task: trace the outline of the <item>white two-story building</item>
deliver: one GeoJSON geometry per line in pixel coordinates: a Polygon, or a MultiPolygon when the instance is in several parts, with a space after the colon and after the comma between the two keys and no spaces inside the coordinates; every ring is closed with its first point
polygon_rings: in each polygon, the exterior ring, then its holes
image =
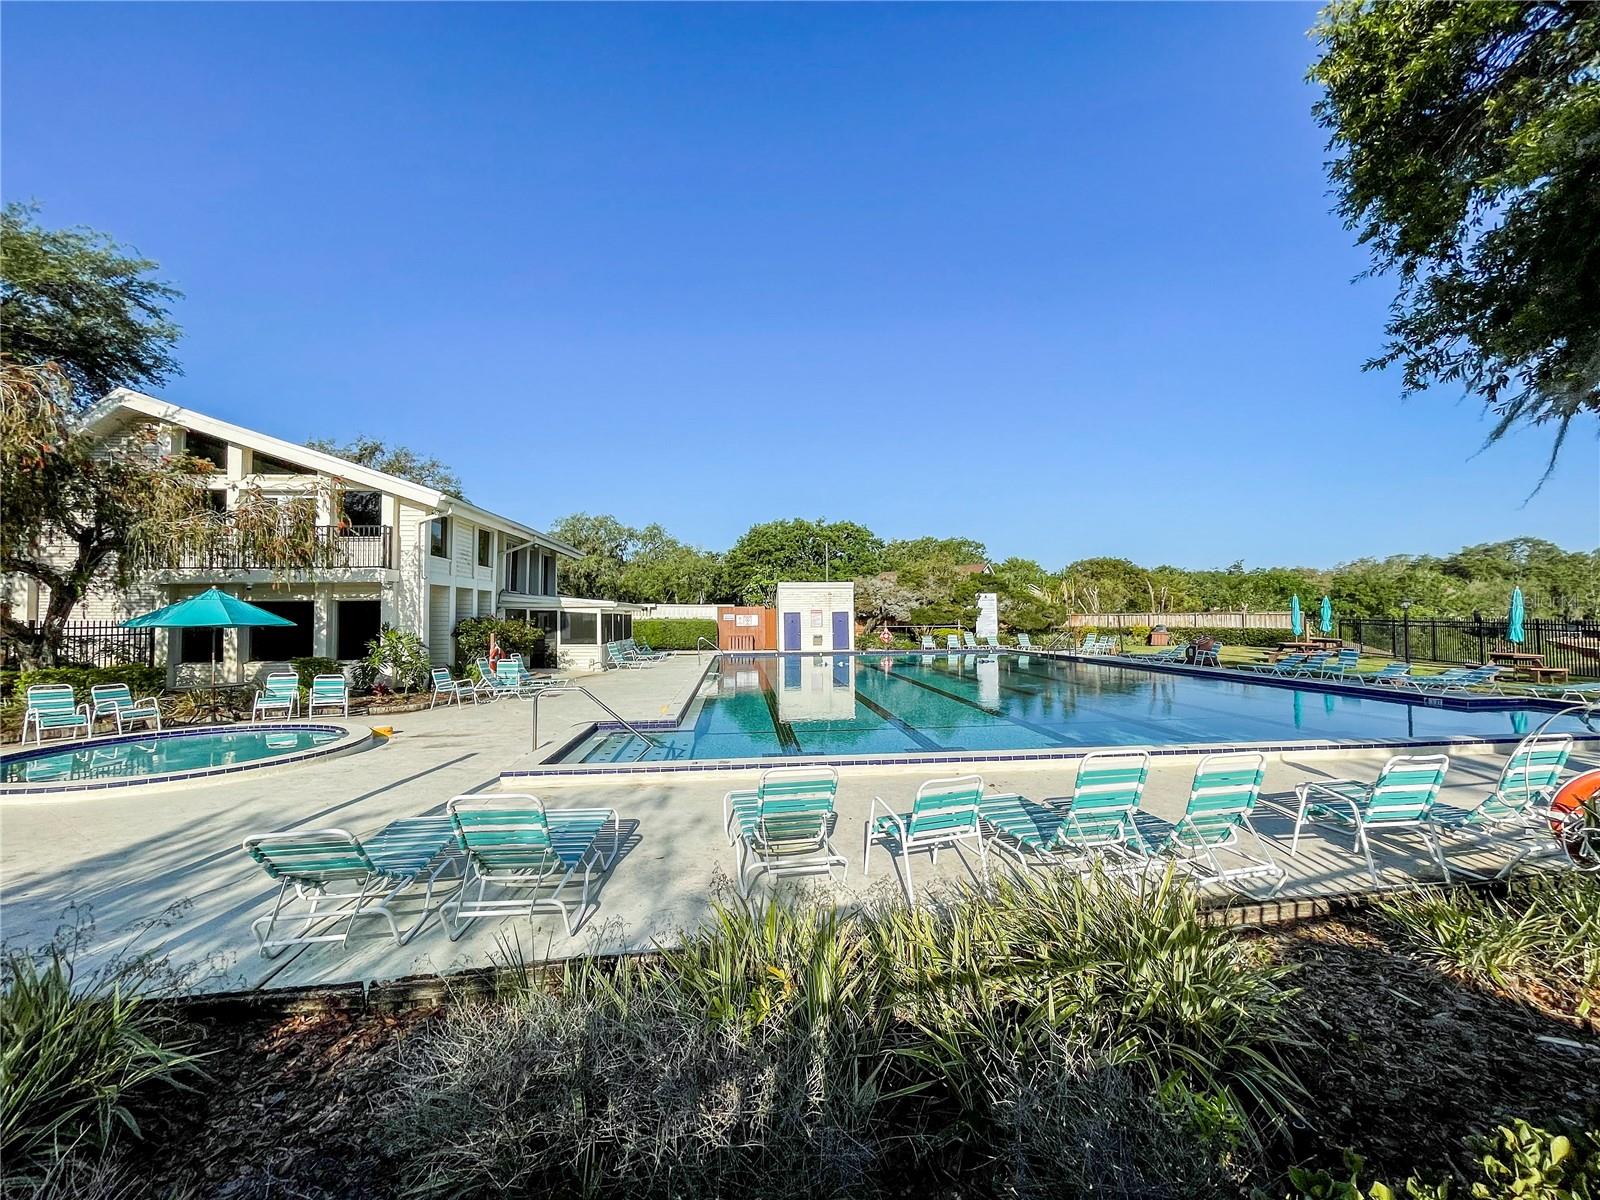
{"type": "MultiPolygon", "coordinates": [[[[456,661],[453,631],[462,618],[492,614],[540,626],[558,664],[583,669],[598,665],[604,643],[631,636],[632,607],[613,602],[560,595],[560,560],[578,555],[574,548],[530,526],[413,482],[204,415],[128,389],[117,389],[85,417],[88,428],[109,441],[126,437],[138,426],[154,425],[163,448],[210,461],[216,469],[206,484],[213,506],[223,511],[236,505],[242,488],[255,487],[268,497],[318,493],[318,537],[326,540],[325,563],[312,571],[276,572],[228,547],[145,574],[132,588],[92,595],[75,611],[73,621],[119,621],[215,586],[292,620],[293,627],[157,633],[156,658],[167,663],[172,684],[194,682],[208,676],[214,653],[222,664],[221,679],[244,683],[296,657],[319,656],[349,662],[360,658],[383,624],[421,635],[435,664],[452,668],[456,661]],[[338,480],[337,489],[319,485],[318,481],[338,480]]],[[[18,579],[5,588],[15,615],[35,620],[43,606],[38,584],[18,579]]]]}

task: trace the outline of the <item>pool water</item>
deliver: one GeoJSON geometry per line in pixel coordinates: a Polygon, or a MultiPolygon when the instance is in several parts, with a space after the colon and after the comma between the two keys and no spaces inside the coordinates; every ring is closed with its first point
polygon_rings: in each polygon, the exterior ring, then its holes
{"type": "Polygon", "coordinates": [[[197,731],[98,744],[83,742],[5,757],[0,782],[35,783],[79,779],[144,777],[230,767],[325,746],[346,736],[346,732],[332,727],[287,729],[260,728],[219,731],[197,731]]]}
{"type": "Polygon", "coordinates": [[[1306,685],[1295,687],[1004,653],[987,655],[794,655],[719,659],[680,729],[650,734],[654,749],[628,733],[598,732],[568,752],[562,762],[603,764],[660,760],[995,751],[1122,745],[1228,744],[1520,736],[1539,726],[1548,713],[1518,709],[1468,711],[1371,694],[1352,696],[1306,685]]]}

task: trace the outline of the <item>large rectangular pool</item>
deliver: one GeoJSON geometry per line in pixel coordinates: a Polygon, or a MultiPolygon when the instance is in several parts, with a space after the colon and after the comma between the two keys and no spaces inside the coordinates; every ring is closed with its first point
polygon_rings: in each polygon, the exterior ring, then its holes
{"type": "MultiPolygon", "coordinates": [[[[1405,699],[1375,688],[1359,696],[1306,685],[1294,686],[1007,653],[989,655],[941,654],[790,655],[718,659],[678,729],[649,733],[653,748],[627,732],[598,731],[560,757],[563,763],[618,764],[674,759],[700,760],[1066,749],[1096,746],[1386,741],[1398,739],[1515,738],[1537,727],[1549,714],[1521,709],[1474,711],[1405,699]]],[[[1580,729],[1568,717],[1562,728],[1580,729]]]]}

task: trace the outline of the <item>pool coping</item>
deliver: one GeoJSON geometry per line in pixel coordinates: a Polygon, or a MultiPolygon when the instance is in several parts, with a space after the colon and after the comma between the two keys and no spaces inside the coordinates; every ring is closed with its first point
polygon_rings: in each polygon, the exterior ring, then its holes
{"type": "Polygon", "coordinates": [[[265,771],[358,751],[377,743],[378,737],[370,727],[334,720],[299,720],[288,722],[262,722],[129,733],[51,743],[32,749],[0,755],[0,763],[29,759],[72,749],[97,748],[120,744],[254,730],[285,732],[313,730],[341,732],[344,736],[328,745],[225,767],[210,767],[151,776],[107,779],[87,779],[20,783],[0,782],[0,803],[46,798],[56,799],[117,789],[146,788],[213,780],[248,771],[265,771]]]}
{"type": "MultiPolygon", "coordinates": [[[[885,768],[992,763],[1071,762],[1097,750],[1116,749],[1167,757],[1198,756],[1215,753],[1298,753],[1446,747],[1466,748],[1517,745],[1525,736],[1439,736],[1343,741],[1219,742],[986,750],[864,755],[793,755],[610,764],[561,763],[559,759],[596,734],[634,730],[644,733],[677,730],[710,671],[720,658],[782,657],[776,650],[714,655],[689,690],[675,718],[628,722],[594,721],[552,749],[541,763],[500,771],[501,782],[553,777],[574,779],[619,775],[640,778],[693,772],[766,770],[781,766],[809,766],[885,768]]],[[[1334,680],[1296,680],[1266,677],[1230,669],[1163,663],[1143,663],[1121,656],[1098,656],[1005,647],[1001,649],[825,652],[823,656],[901,654],[930,656],[1016,654],[1177,675],[1193,675],[1225,681],[1372,698],[1424,707],[1477,711],[1532,710],[1556,714],[1571,706],[1553,699],[1507,696],[1458,696],[1374,692],[1373,685],[1341,684],[1334,680]]],[[[1600,744],[1600,733],[1590,737],[1574,735],[1579,742],[1600,744]]]]}

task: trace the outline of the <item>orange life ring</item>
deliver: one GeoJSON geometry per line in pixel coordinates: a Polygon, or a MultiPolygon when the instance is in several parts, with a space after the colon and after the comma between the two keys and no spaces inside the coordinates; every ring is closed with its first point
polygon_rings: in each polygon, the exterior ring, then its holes
{"type": "Polygon", "coordinates": [[[1562,842],[1569,856],[1582,865],[1595,866],[1600,864],[1585,861],[1600,851],[1600,778],[1600,768],[1580,774],[1569,780],[1558,789],[1551,801],[1550,823],[1552,830],[1562,842]]]}

